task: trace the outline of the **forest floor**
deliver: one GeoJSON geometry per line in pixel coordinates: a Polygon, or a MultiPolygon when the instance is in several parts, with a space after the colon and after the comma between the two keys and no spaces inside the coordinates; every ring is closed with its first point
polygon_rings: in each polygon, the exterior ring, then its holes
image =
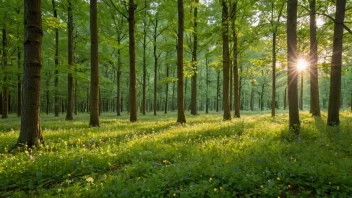
{"type": "Polygon", "coordinates": [[[322,119],[314,119],[306,112],[301,113],[302,127],[299,137],[288,130],[288,113],[280,113],[273,119],[270,114],[256,113],[243,113],[242,118],[224,122],[221,114],[212,113],[207,115],[203,112],[198,116],[187,116],[187,125],[176,125],[176,113],[164,115],[160,112],[158,116],[139,116],[139,121],[131,124],[127,114],[117,118],[114,114],[103,113],[101,117],[101,128],[88,128],[89,114],[81,114],[75,117],[75,121],[65,121],[65,115],[56,118],[51,115],[42,115],[42,127],[46,146],[38,149],[23,152],[24,148],[15,148],[14,145],[19,135],[20,119],[12,115],[6,120],[0,120],[0,197],[150,197],[349,197],[352,193],[352,112],[341,112],[341,127],[326,127],[326,113],[323,113],[322,119]]]}

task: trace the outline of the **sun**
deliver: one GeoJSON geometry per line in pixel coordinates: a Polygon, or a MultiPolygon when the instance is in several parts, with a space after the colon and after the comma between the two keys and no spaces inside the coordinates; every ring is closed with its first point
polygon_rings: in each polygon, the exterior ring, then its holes
{"type": "Polygon", "coordinates": [[[305,70],[308,66],[308,62],[305,60],[300,58],[301,59],[298,59],[297,64],[297,68],[300,72],[301,71],[305,70]]]}

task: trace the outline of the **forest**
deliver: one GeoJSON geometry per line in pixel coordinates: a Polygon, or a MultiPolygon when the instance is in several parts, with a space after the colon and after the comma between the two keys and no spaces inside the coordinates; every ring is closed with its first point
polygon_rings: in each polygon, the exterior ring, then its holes
{"type": "Polygon", "coordinates": [[[349,197],[352,193],[352,84],[352,47],[352,2],[343,0],[117,0],[0,0],[0,115],[0,198],[5,197],[349,197]]]}

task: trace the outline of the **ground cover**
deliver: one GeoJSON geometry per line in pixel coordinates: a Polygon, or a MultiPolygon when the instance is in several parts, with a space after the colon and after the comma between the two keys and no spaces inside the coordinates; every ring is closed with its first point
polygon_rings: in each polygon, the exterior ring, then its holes
{"type": "Polygon", "coordinates": [[[8,120],[0,120],[0,197],[170,197],[347,197],[352,194],[352,114],[346,111],[341,114],[341,127],[326,127],[326,114],[323,113],[322,120],[313,118],[306,112],[301,114],[302,122],[302,130],[299,136],[287,130],[288,117],[287,113],[279,113],[276,118],[271,118],[269,114],[244,113],[242,118],[224,122],[220,114],[213,113],[209,115],[188,116],[186,125],[176,125],[176,115],[172,113],[167,115],[139,117],[138,123],[130,123],[127,115],[118,118],[113,114],[102,114],[100,128],[88,128],[89,114],[78,115],[73,122],[64,121],[64,117],[42,116],[42,124],[46,146],[40,149],[27,151],[13,146],[18,137],[20,122],[13,114],[8,120]]]}

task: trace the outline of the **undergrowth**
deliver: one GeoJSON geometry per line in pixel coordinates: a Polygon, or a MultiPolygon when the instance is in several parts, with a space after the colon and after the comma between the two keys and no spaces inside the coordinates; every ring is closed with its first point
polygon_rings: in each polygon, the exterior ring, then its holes
{"type": "Polygon", "coordinates": [[[42,125],[46,146],[35,150],[14,147],[19,134],[20,120],[13,115],[7,120],[0,120],[0,197],[208,197],[347,197],[352,194],[352,113],[344,112],[341,116],[341,127],[326,127],[326,114],[323,113],[322,119],[314,119],[307,113],[301,113],[301,131],[298,136],[287,130],[288,114],[280,114],[273,118],[268,114],[253,114],[243,115],[242,118],[224,122],[219,114],[187,116],[187,125],[176,125],[176,114],[140,117],[138,122],[130,123],[127,115],[120,117],[110,114],[102,114],[100,128],[88,128],[88,114],[78,115],[74,121],[64,121],[64,117],[43,116],[42,125]]]}

